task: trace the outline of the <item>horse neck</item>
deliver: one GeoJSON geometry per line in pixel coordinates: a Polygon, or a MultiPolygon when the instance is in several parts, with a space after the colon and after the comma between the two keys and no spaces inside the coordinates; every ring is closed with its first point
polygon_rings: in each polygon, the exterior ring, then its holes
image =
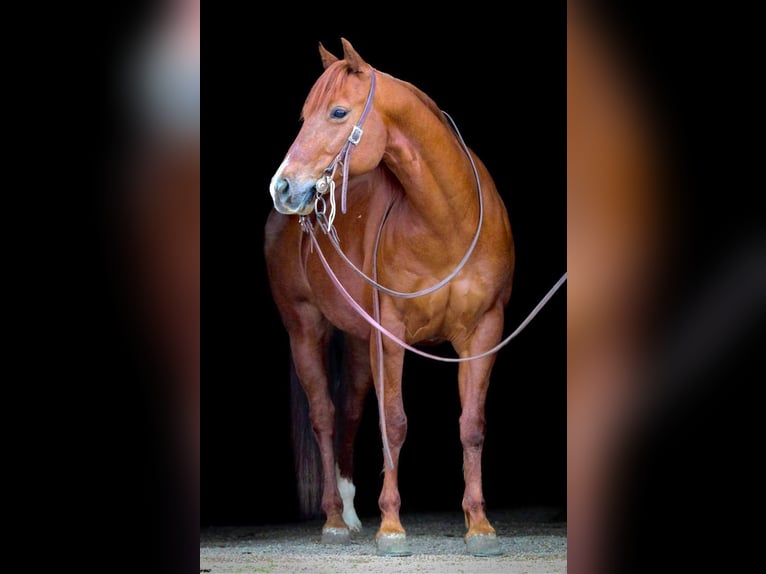
{"type": "Polygon", "coordinates": [[[440,228],[451,227],[444,224],[457,218],[461,221],[474,219],[477,215],[476,181],[469,159],[456,137],[440,113],[418,96],[416,89],[399,86],[400,97],[404,99],[404,104],[386,114],[389,134],[384,161],[400,182],[411,206],[423,219],[432,221],[440,228]]]}

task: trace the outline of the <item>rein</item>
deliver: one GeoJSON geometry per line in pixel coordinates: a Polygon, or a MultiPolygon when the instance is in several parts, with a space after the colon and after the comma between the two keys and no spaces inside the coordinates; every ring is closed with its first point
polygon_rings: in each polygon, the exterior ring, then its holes
{"type": "MultiPolygon", "coordinates": [[[[364,319],[380,333],[404,348],[425,357],[445,362],[465,362],[478,359],[495,353],[505,346],[521,332],[538,313],[567,279],[566,271],[519,326],[516,330],[494,347],[477,355],[456,358],[446,357],[430,354],[408,344],[388,330],[365,311],[363,307],[353,299],[332,269],[319,245],[312,227],[306,218],[301,221],[302,229],[309,235],[313,246],[316,250],[325,269],[335,285],[346,300],[360,315],[364,319]]],[[[376,304],[376,315],[380,311],[376,304]]]]}

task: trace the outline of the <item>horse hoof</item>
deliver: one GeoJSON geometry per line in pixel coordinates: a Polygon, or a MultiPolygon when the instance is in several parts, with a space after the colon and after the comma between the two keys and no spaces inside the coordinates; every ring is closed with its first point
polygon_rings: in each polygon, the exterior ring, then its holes
{"type": "Polygon", "coordinates": [[[327,528],[323,528],[321,542],[324,544],[350,544],[350,532],[348,528],[335,528],[329,527],[327,528]]]}
{"type": "Polygon", "coordinates": [[[377,539],[377,554],[381,556],[399,557],[412,555],[407,542],[406,535],[402,533],[380,535],[377,539]]]}
{"type": "Polygon", "coordinates": [[[489,534],[476,534],[466,539],[466,548],[468,553],[474,556],[480,557],[497,556],[502,555],[503,551],[495,534],[491,533],[489,534]]]}

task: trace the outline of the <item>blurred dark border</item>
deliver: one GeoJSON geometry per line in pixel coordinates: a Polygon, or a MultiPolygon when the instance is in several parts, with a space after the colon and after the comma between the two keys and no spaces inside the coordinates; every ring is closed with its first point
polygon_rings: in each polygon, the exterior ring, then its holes
{"type": "Polygon", "coordinates": [[[757,453],[762,451],[760,391],[764,380],[764,344],[766,333],[766,214],[761,196],[763,173],[762,149],[764,92],[759,76],[760,31],[754,14],[737,6],[699,6],[681,11],[657,2],[620,4],[593,2],[591,12],[610,36],[611,44],[629,60],[635,73],[660,107],[673,163],[672,196],[666,198],[675,243],[664,248],[674,265],[661,280],[661,299],[646,377],[652,391],[646,393],[646,418],[620,454],[619,493],[610,539],[603,541],[606,552],[613,557],[614,572],[694,571],[704,569],[741,571],[752,567],[752,551],[760,545],[758,523],[764,512],[764,472],[757,453]]]}

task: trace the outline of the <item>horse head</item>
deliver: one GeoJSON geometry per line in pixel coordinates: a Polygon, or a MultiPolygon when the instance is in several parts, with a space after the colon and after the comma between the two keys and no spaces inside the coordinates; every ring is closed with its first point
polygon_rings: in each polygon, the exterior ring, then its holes
{"type": "Polygon", "coordinates": [[[271,181],[270,190],[275,209],[281,213],[307,215],[313,212],[318,183],[335,177],[335,168],[342,162],[345,173],[352,176],[368,172],[380,164],[386,145],[386,127],[381,117],[374,108],[375,88],[375,70],[363,60],[346,39],[342,39],[344,59],[338,59],[320,44],[318,49],[325,70],[313,86],[303,106],[301,129],[271,181]]]}

